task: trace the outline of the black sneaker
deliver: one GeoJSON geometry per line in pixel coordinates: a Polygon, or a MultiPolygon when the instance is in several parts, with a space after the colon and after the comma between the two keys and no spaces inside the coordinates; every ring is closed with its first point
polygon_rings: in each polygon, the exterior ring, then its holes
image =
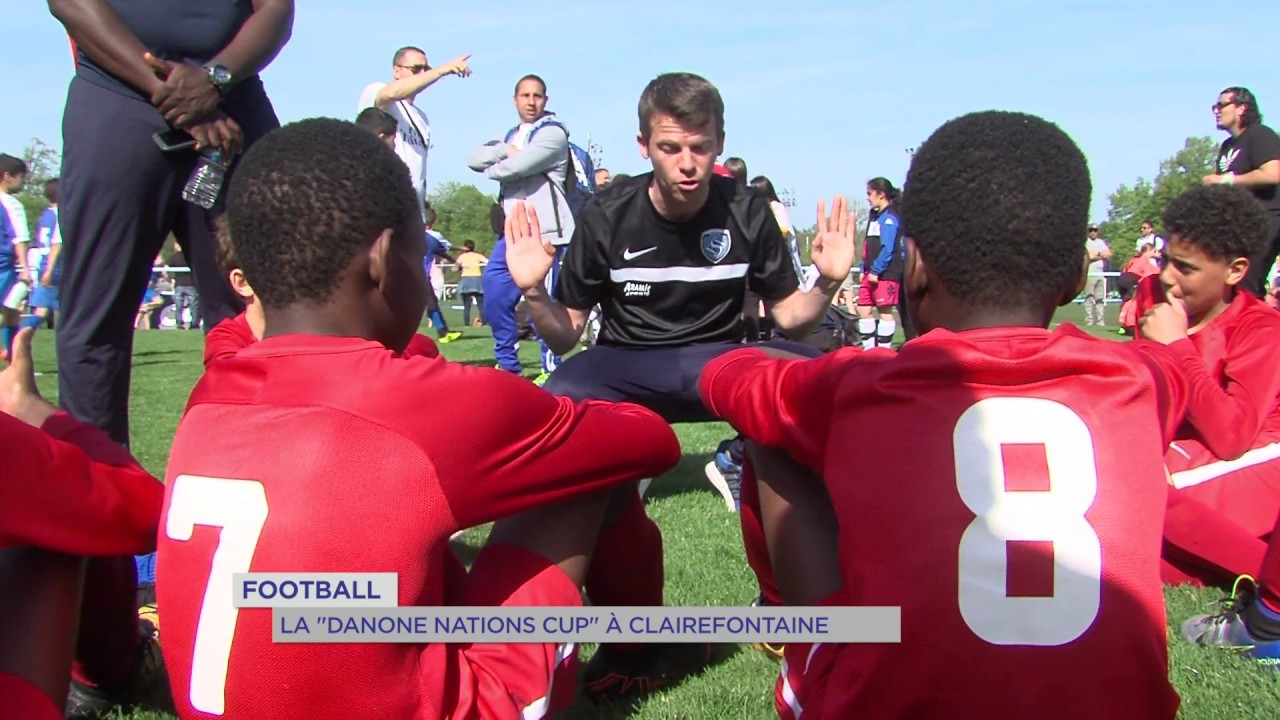
{"type": "Polygon", "coordinates": [[[646,646],[643,650],[610,652],[601,647],[588,663],[583,674],[583,687],[588,698],[597,705],[619,701],[631,701],[672,685],[682,679],[703,669],[712,660],[712,645],[703,643],[693,644],[656,644],[646,646]]]}
{"type": "Polygon", "coordinates": [[[115,711],[131,712],[135,710],[146,710],[176,713],[160,648],[158,627],[150,619],[139,619],[139,646],[130,680],[122,686],[113,688],[91,688],[72,679],[65,710],[67,720],[86,720],[109,716],[115,711]]]}

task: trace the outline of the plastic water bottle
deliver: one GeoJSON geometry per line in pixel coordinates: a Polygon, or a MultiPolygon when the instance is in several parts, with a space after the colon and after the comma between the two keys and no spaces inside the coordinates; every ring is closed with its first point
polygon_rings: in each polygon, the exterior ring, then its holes
{"type": "Polygon", "coordinates": [[[205,209],[212,208],[221,192],[228,168],[223,163],[223,153],[221,148],[213,147],[203,151],[195,168],[184,187],[183,199],[205,209]]]}

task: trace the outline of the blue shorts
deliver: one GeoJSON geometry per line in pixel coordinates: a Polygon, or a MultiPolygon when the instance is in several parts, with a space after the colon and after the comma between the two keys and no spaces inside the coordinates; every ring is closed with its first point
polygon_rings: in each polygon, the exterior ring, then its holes
{"type": "Polygon", "coordinates": [[[29,299],[29,304],[31,308],[44,308],[55,311],[59,310],[59,291],[56,285],[47,288],[42,285],[38,284],[32,290],[29,299]]]}

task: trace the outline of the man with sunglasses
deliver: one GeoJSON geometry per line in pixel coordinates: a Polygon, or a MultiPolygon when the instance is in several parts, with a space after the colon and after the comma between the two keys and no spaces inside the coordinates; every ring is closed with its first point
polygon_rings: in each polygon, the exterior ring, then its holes
{"type": "Polygon", "coordinates": [[[1221,146],[1217,159],[1216,173],[1204,177],[1204,184],[1232,184],[1244,186],[1262,203],[1268,214],[1268,239],[1261,254],[1252,258],[1242,285],[1248,292],[1263,299],[1267,277],[1280,251],[1280,136],[1270,128],[1262,124],[1262,116],[1255,96],[1245,87],[1231,87],[1222,91],[1211,109],[1215,116],[1217,128],[1230,133],[1221,146]]]}
{"type": "Polygon", "coordinates": [[[427,162],[430,145],[430,128],[427,116],[414,102],[418,94],[445,76],[454,75],[465,78],[473,73],[468,65],[470,54],[460,56],[442,66],[432,67],[421,49],[412,46],[400,48],[393,57],[393,82],[374,82],[365,87],[361,94],[357,111],[373,106],[392,115],[397,120],[397,132],[394,149],[408,167],[419,199],[420,210],[425,218],[427,190],[427,162]]]}

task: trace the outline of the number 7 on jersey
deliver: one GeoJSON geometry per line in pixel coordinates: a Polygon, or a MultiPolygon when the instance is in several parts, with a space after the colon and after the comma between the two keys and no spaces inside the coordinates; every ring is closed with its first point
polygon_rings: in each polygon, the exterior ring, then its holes
{"type": "Polygon", "coordinates": [[[220,527],[218,545],[213,557],[195,633],[190,683],[190,702],[196,710],[217,715],[223,714],[225,707],[225,687],[232,642],[238,617],[238,609],[233,604],[233,574],[249,572],[253,556],[268,515],[268,507],[264,486],[256,481],[181,475],[176,478],[171,494],[165,530],[167,537],[176,541],[190,541],[197,525],[220,527]]]}

